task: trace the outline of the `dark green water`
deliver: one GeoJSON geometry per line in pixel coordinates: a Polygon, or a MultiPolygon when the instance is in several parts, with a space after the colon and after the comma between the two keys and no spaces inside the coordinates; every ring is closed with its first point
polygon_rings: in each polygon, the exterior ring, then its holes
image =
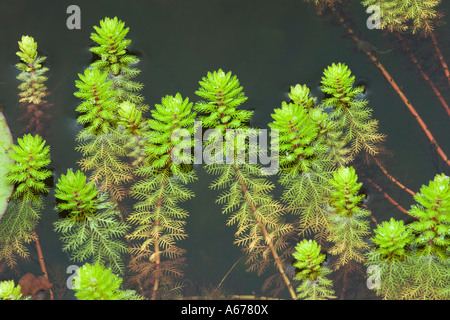
{"type": "MultiPolygon", "coordinates": [[[[50,112],[53,118],[47,140],[51,147],[54,181],[69,168],[77,168],[78,153],[73,150],[76,146],[75,136],[81,127],[76,124],[78,99],[73,96],[75,78],[88,66],[92,59],[90,34],[102,18],[118,16],[131,29],[127,37],[133,40],[130,49],[142,59],[138,66],[142,71],[139,79],[145,86],[142,92],[150,106],[160,102],[162,96],[179,92],[192,101],[198,101],[194,93],[199,88],[198,81],[208,72],[221,68],[237,75],[248,98],[246,107],[255,110],[252,126],[266,128],[271,119],[270,114],[286,100],[289,87],[298,83],[308,85],[316,97],[321,98],[319,84],[323,70],[332,63],[342,62],[349,66],[358,81],[364,81],[368,87],[367,96],[374,111],[372,116],[379,120],[380,131],[387,135],[386,148],[394,154],[386,161],[389,172],[415,191],[444,170],[442,162],[431,148],[425,135],[377,68],[362,53],[357,51],[343,29],[328,18],[317,16],[312,8],[299,0],[271,1],[200,1],[196,0],[182,1],[161,0],[157,1],[9,1],[2,1],[0,16],[0,102],[15,139],[19,137],[20,125],[16,119],[21,115],[17,100],[17,71],[14,66],[17,61],[17,42],[23,34],[33,36],[37,42],[40,53],[47,56],[50,95],[49,100],[54,105],[50,112]],[[71,3],[81,7],[81,30],[68,30],[66,26],[66,9],[71,3]]],[[[242,255],[240,249],[233,245],[234,227],[225,226],[227,217],[221,215],[219,206],[214,202],[218,193],[208,189],[211,178],[197,165],[199,181],[191,186],[197,197],[183,205],[191,212],[186,229],[189,237],[179,245],[187,250],[187,263],[186,278],[192,281],[194,294],[200,294],[202,288],[217,286],[229,269],[242,255]]],[[[351,10],[355,28],[380,49],[396,49],[379,58],[397,81],[426,123],[444,151],[450,155],[449,132],[449,120],[438,101],[399,48],[399,44],[377,31],[366,29],[367,15],[357,1],[352,1],[351,10]]],[[[38,231],[48,267],[59,265],[63,278],[66,267],[71,263],[60,249],[59,236],[52,231],[52,223],[58,218],[53,206],[53,191],[47,195],[47,204],[38,231]]],[[[240,262],[223,283],[226,293],[241,294],[259,293],[264,278],[245,272],[245,266],[240,262]]],[[[380,172],[367,172],[394,198],[407,209],[413,202],[411,197],[388,181],[380,172]]],[[[374,191],[371,209],[380,222],[390,217],[403,218],[399,212],[374,191]]],[[[449,37],[450,29],[444,26],[438,28],[437,36],[450,63],[449,37]]],[[[419,40],[412,43],[424,58],[431,55],[429,41],[419,40]]],[[[442,79],[440,68],[427,61],[425,66],[434,79],[442,79]]],[[[20,272],[40,272],[37,260],[20,266],[20,272]]],[[[371,296],[368,292],[355,290],[348,298],[371,296]]],[[[441,80],[442,92],[450,101],[448,86],[441,80]]],[[[450,6],[447,1],[440,7],[449,10],[450,6]]]]}

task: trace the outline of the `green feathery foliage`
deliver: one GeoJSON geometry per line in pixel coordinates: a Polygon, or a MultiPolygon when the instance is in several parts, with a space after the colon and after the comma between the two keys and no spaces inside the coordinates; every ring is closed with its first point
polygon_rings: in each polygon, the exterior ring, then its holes
{"type": "Polygon", "coordinates": [[[362,183],[357,182],[358,177],[353,167],[342,167],[334,172],[334,177],[329,181],[334,188],[330,199],[331,211],[329,215],[329,231],[328,240],[332,242],[334,246],[327,251],[333,255],[337,256],[334,265],[335,270],[347,265],[349,266],[349,271],[354,270],[355,264],[365,262],[364,251],[370,248],[364,237],[370,234],[369,223],[366,217],[370,215],[370,211],[360,208],[364,195],[358,195],[362,183]]]}
{"type": "Polygon", "coordinates": [[[433,33],[435,28],[440,22],[439,20],[444,16],[442,14],[437,8],[442,1],[440,0],[386,0],[381,2],[377,0],[362,0],[362,5],[367,7],[371,5],[377,5],[380,9],[380,15],[381,29],[386,29],[391,32],[396,31],[410,31],[414,34],[419,33],[425,36],[427,36],[433,33]]]}
{"type": "Polygon", "coordinates": [[[82,102],[75,110],[81,114],[76,121],[85,125],[85,130],[89,133],[97,135],[110,133],[108,132],[115,128],[117,120],[117,103],[112,99],[115,97],[115,93],[112,89],[112,80],[107,80],[108,72],[103,72],[95,68],[86,68],[83,74],[78,75],[80,79],[75,81],[76,87],[80,90],[74,93],[74,95],[82,100],[82,102]]]}
{"type": "Polygon", "coordinates": [[[20,285],[15,286],[14,282],[15,281],[12,280],[8,281],[1,281],[0,284],[0,300],[27,300],[31,297],[24,297],[22,296],[21,289],[20,285]]]}
{"type": "Polygon", "coordinates": [[[134,210],[128,218],[129,222],[135,225],[135,229],[127,237],[134,242],[131,249],[132,259],[129,265],[130,270],[136,274],[131,277],[131,281],[137,283],[153,299],[162,298],[162,294],[160,289],[175,286],[177,280],[183,275],[184,257],[185,250],[178,247],[177,242],[187,237],[184,228],[188,212],[180,207],[178,203],[191,199],[195,194],[185,186],[195,180],[196,176],[189,164],[191,159],[180,156],[179,161],[175,161],[174,149],[191,147],[192,143],[190,137],[193,132],[195,114],[192,110],[192,104],[187,98],[183,99],[179,93],[174,96],[165,96],[152,112],[152,118],[148,120],[148,131],[145,135],[147,146],[146,150],[147,156],[142,165],[137,168],[134,173],[143,178],[132,186],[131,195],[138,201],[134,206],[134,210]],[[188,141],[181,139],[177,133],[190,135],[188,141]]]}
{"type": "Polygon", "coordinates": [[[148,126],[147,120],[142,118],[142,112],[136,109],[135,104],[126,101],[120,104],[118,112],[119,114],[118,123],[120,132],[126,135],[124,148],[127,150],[127,156],[131,158],[131,164],[134,168],[143,163],[145,159],[145,149],[147,146],[146,136],[149,129],[148,126]]]}
{"type": "Polygon", "coordinates": [[[115,274],[113,272],[97,262],[98,263],[92,264],[86,263],[77,270],[77,274],[74,278],[73,281],[75,293],[75,297],[79,300],[142,300],[144,299],[132,290],[121,290],[123,279],[115,274]]]}
{"type": "Polygon", "coordinates": [[[373,244],[375,245],[375,250],[379,254],[381,259],[389,261],[404,261],[407,247],[411,244],[412,238],[411,232],[407,228],[402,221],[396,221],[395,219],[391,218],[389,222],[385,221],[374,230],[375,236],[371,239],[373,244]]]}
{"type": "MultiPolygon", "coordinates": [[[[214,189],[227,189],[216,202],[224,204],[223,213],[231,213],[227,225],[237,224],[236,244],[244,247],[244,251],[248,256],[249,271],[257,270],[260,275],[272,262],[269,256],[272,256],[279,271],[282,279],[269,278],[266,284],[276,281],[280,284],[284,282],[288,289],[293,299],[297,298],[289,280],[284,271],[283,262],[290,253],[286,240],[293,231],[293,226],[282,221],[282,215],[286,213],[286,208],[278,202],[272,199],[270,192],[275,186],[265,178],[261,177],[261,168],[256,164],[240,163],[235,155],[229,164],[221,164],[224,156],[230,153],[227,147],[242,148],[245,144],[237,140],[247,133],[247,124],[253,112],[237,109],[247,99],[236,76],[220,70],[208,73],[200,82],[200,88],[195,93],[205,100],[195,104],[195,110],[201,114],[200,118],[205,128],[212,128],[216,130],[205,143],[209,147],[213,141],[216,148],[215,158],[216,162],[207,165],[206,169],[208,173],[219,176],[210,187],[214,189]],[[232,136],[232,144],[219,140],[225,135],[227,139],[232,136]],[[233,129],[240,129],[234,136],[233,129]],[[278,252],[282,252],[281,256],[278,252]]],[[[239,154],[241,150],[232,150],[239,154]]],[[[248,155],[248,150],[244,152],[248,155]]]]}
{"type": "Polygon", "coordinates": [[[449,271],[450,267],[450,260],[448,256],[446,259],[441,259],[434,255],[413,254],[408,257],[406,262],[409,273],[408,281],[402,287],[402,292],[401,299],[422,300],[446,300],[450,299],[450,292],[449,287],[450,279],[450,275],[449,271]]]}
{"type": "Polygon", "coordinates": [[[9,155],[13,162],[7,166],[8,172],[5,179],[16,186],[11,197],[12,201],[10,202],[0,225],[0,259],[5,260],[10,268],[14,268],[17,263],[17,256],[24,258],[29,258],[29,253],[25,244],[34,241],[33,232],[40,218],[40,211],[43,206],[41,193],[45,193],[49,190],[43,181],[53,174],[45,168],[50,162],[50,147],[45,145],[46,141],[38,135],[34,136],[27,134],[18,139],[18,145],[12,145],[9,155]]]}
{"type": "Polygon", "coordinates": [[[8,166],[9,172],[6,177],[9,182],[17,185],[11,198],[20,198],[27,202],[39,202],[39,193],[45,193],[49,190],[45,185],[44,180],[50,177],[52,172],[44,168],[50,163],[50,147],[45,145],[46,141],[41,136],[36,135],[27,134],[17,140],[18,145],[12,145],[12,149],[9,154],[10,158],[15,162],[8,166]]]}
{"type": "Polygon", "coordinates": [[[83,102],[75,109],[81,114],[77,121],[85,125],[84,129],[77,136],[78,145],[76,149],[81,152],[83,158],[79,161],[82,171],[91,171],[90,180],[94,181],[100,192],[108,192],[115,202],[122,200],[126,194],[124,184],[132,179],[131,166],[123,160],[127,155],[128,150],[124,148],[125,142],[129,141],[129,136],[117,127],[119,120],[119,107],[115,99],[115,92],[112,88],[112,80],[108,80],[108,73],[95,68],[87,68],[83,74],[79,74],[80,80],[76,80],[76,87],[80,90],[74,93],[83,102]]]}
{"type": "Polygon", "coordinates": [[[17,78],[22,83],[17,87],[20,91],[19,95],[21,107],[25,109],[25,113],[20,119],[28,122],[22,132],[30,131],[41,134],[44,128],[43,118],[50,118],[43,111],[51,106],[45,99],[49,93],[45,84],[47,80],[45,74],[49,69],[42,65],[46,58],[38,55],[37,44],[32,36],[22,36],[21,41],[18,42],[20,51],[16,53],[20,58],[20,62],[16,64],[16,68],[21,71],[17,78]]]}
{"type": "Polygon", "coordinates": [[[79,144],[76,148],[81,153],[83,157],[78,163],[83,171],[90,171],[89,179],[95,182],[99,192],[108,192],[114,202],[122,200],[126,196],[127,192],[123,184],[132,180],[132,168],[126,161],[127,149],[123,148],[128,137],[122,134],[117,130],[113,130],[108,134],[96,135],[89,133],[85,130],[82,130],[77,137],[79,144]]]}
{"type": "Polygon", "coordinates": [[[409,28],[405,23],[405,11],[400,0],[386,0],[382,1],[376,0],[364,0],[361,2],[363,6],[367,7],[375,5],[379,8],[380,12],[380,26],[381,30],[387,30],[390,32],[400,31],[401,32],[405,31],[409,28]]]}
{"type": "Polygon", "coordinates": [[[378,121],[371,118],[372,109],[367,106],[369,100],[363,99],[357,99],[357,96],[363,93],[363,88],[353,86],[355,78],[347,66],[341,63],[337,64],[333,64],[324,70],[324,74],[321,83],[321,89],[327,95],[322,102],[325,107],[333,107],[330,117],[335,123],[338,129],[343,131],[343,139],[351,144],[350,153],[350,157],[353,158],[363,149],[367,155],[373,156],[379,154],[383,148],[378,144],[385,140],[385,135],[377,132],[378,128],[378,121]]]}
{"type": "Polygon", "coordinates": [[[312,109],[314,102],[309,96],[309,89],[305,86],[291,87],[290,98],[292,99],[290,103],[282,102],[281,108],[275,109],[272,115],[274,121],[268,125],[270,128],[279,132],[279,139],[280,165],[286,174],[297,175],[302,172],[310,172],[314,163],[319,157],[323,157],[327,149],[325,145],[315,143],[319,136],[320,127],[318,121],[326,118],[326,114],[317,109],[312,109]],[[293,99],[295,93],[299,93],[298,99],[293,99]],[[302,93],[306,93],[304,97],[300,96],[302,93]]]}
{"type": "Polygon", "coordinates": [[[126,101],[136,104],[137,108],[142,111],[148,108],[142,104],[144,97],[137,93],[143,86],[141,83],[131,80],[141,72],[138,68],[132,67],[140,61],[135,55],[128,53],[127,49],[132,40],[126,39],[125,38],[130,28],[125,28],[125,24],[116,17],[112,19],[107,17],[100,21],[100,26],[94,26],[96,33],[91,33],[91,39],[98,45],[89,49],[100,58],[92,63],[90,66],[106,72],[113,81],[113,89],[115,93],[116,102],[119,103],[126,101]]]}
{"type": "Polygon", "coordinates": [[[242,110],[237,108],[248,99],[242,91],[243,89],[240,85],[238,78],[230,72],[226,73],[219,69],[218,71],[208,72],[206,77],[202,78],[200,82],[200,87],[195,93],[205,100],[196,103],[195,110],[203,115],[199,118],[205,128],[213,128],[218,130],[222,133],[227,129],[232,129],[245,128],[253,113],[252,111],[242,110]]]}
{"type": "Polygon", "coordinates": [[[443,174],[439,174],[426,186],[422,186],[421,190],[413,198],[419,203],[412,206],[408,213],[420,219],[408,225],[415,237],[413,244],[412,253],[408,256],[406,261],[410,273],[410,277],[404,288],[402,298],[409,299],[450,299],[450,293],[449,287],[450,279],[450,274],[448,271],[450,267],[449,250],[450,239],[449,238],[449,230],[450,220],[449,216],[450,208],[450,178],[443,174]]]}
{"type": "Polygon", "coordinates": [[[324,204],[331,188],[328,182],[332,175],[332,162],[328,156],[329,147],[326,142],[334,139],[326,139],[326,135],[330,130],[331,123],[327,119],[327,115],[316,107],[316,99],[310,96],[310,90],[304,84],[291,87],[289,95],[291,99],[290,103],[283,102],[281,109],[275,109],[272,115],[274,121],[268,125],[273,130],[278,130],[278,134],[271,138],[276,140],[279,147],[281,169],[279,182],[284,188],[282,199],[290,208],[293,214],[301,214],[300,223],[301,233],[318,232],[318,238],[323,237],[322,231],[326,228],[327,221],[325,215],[324,204]]]}
{"type": "Polygon", "coordinates": [[[69,213],[54,223],[54,228],[56,232],[62,233],[61,239],[63,243],[63,251],[69,251],[71,254],[71,260],[78,262],[83,262],[90,259],[95,262],[107,265],[117,272],[123,272],[123,254],[128,250],[122,238],[130,227],[126,224],[117,220],[119,214],[115,204],[109,201],[106,201],[107,195],[103,194],[97,195],[97,191],[93,183],[86,183],[86,177],[79,170],[75,173],[69,169],[66,175],[61,175],[56,185],[56,196],[61,202],[57,204],[57,208],[60,213],[69,213]]]}
{"type": "Polygon", "coordinates": [[[56,204],[59,211],[64,211],[68,212],[72,215],[74,220],[83,221],[86,216],[91,216],[95,214],[98,208],[98,199],[97,197],[98,193],[93,181],[87,183],[85,174],[78,170],[75,174],[72,170],[68,170],[66,175],[61,175],[56,186],[55,193],[55,198],[61,201],[56,204]]]}
{"type": "Polygon", "coordinates": [[[296,245],[296,250],[293,254],[295,261],[293,265],[296,269],[296,274],[294,279],[303,282],[297,287],[298,299],[313,300],[322,300],[335,298],[333,289],[332,288],[332,281],[326,277],[331,273],[331,270],[322,265],[326,258],[325,254],[321,253],[321,247],[314,241],[305,239],[296,245]]]}
{"type": "Polygon", "coordinates": [[[422,186],[421,190],[414,197],[418,204],[412,206],[408,213],[413,216],[418,218],[420,221],[415,221],[408,226],[416,236],[414,243],[419,250],[420,254],[429,255],[435,255],[439,258],[444,259],[448,259],[448,249],[450,245],[450,178],[443,174],[437,176],[430,182],[428,186],[422,186]]]}
{"type": "Polygon", "coordinates": [[[376,291],[377,295],[383,296],[384,299],[395,300],[399,299],[402,293],[403,287],[407,280],[410,274],[406,260],[409,254],[408,249],[412,242],[413,238],[411,232],[408,227],[404,225],[403,221],[397,221],[392,218],[388,221],[385,221],[377,226],[378,227],[374,230],[375,236],[371,238],[374,247],[365,254],[367,259],[365,265],[369,267],[376,267],[379,278],[375,279],[376,291]]]}

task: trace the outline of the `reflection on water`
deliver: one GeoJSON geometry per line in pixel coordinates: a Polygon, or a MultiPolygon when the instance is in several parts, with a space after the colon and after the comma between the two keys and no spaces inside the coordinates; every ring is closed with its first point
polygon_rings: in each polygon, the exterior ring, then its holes
{"type": "MultiPolygon", "coordinates": [[[[89,50],[92,26],[106,16],[119,16],[130,28],[131,50],[141,58],[139,81],[145,84],[142,92],[149,106],[159,103],[162,96],[178,92],[194,101],[199,80],[208,72],[221,68],[237,74],[248,98],[246,108],[255,110],[251,126],[266,128],[273,110],[280,107],[282,101],[289,101],[288,89],[295,84],[307,84],[319,102],[323,98],[318,84],[324,68],[334,62],[346,63],[357,77],[357,85],[365,85],[365,95],[374,111],[373,117],[379,120],[380,130],[389,136],[385,147],[395,155],[388,160],[390,172],[399,179],[408,181],[415,191],[443,168],[433,166],[434,154],[422,133],[381,74],[351,42],[338,25],[330,23],[329,16],[317,16],[312,8],[299,1],[259,1],[257,6],[248,2],[230,4],[225,1],[202,2],[193,0],[183,4],[169,1],[132,1],[133,5],[118,1],[78,1],[82,14],[82,30],[69,30],[65,28],[65,2],[48,0],[48,6],[39,6],[32,1],[19,0],[9,4],[0,15],[2,26],[0,33],[3,45],[0,51],[0,104],[11,127],[15,139],[20,136],[20,130],[15,63],[18,40],[23,33],[33,35],[47,57],[50,74],[47,87],[53,88],[48,99],[54,106],[49,111],[52,117],[48,141],[52,148],[52,167],[55,180],[70,167],[76,168],[81,155],[75,151],[76,143],[75,138],[81,127],[76,122],[75,108],[79,102],[73,95],[75,78],[93,59],[89,50]]],[[[194,165],[200,179],[191,188],[197,196],[183,205],[190,213],[186,228],[189,237],[179,243],[187,251],[185,277],[183,284],[187,296],[244,295],[259,291],[269,271],[261,276],[246,272],[246,265],[242,262],[229,269],[243,254],[233,243],[235,228],[226,225],[227,217],[220,213],[221,207],[214,202],[219,192],[209,189],[212,178],[205,173],[201,165],[194,165]],[[214,290],[220,282],[220,295],[214,290]]],[[[399,46],[386,43],[380,32],[366,32],[370,45],[384,54],[380,57],[397,77],[428,123],[441,146],[449,152],[448,123],[436,102],[430,98],[431,94],[423,92],[423,84],[415,72],[405,62],[406,55],[398,50],[399,46]]],[[[52,224],[57,218],[52,190],[45,198],[46,208],[38,228],[54,287],[55,297],[73,298],[71,291],[64,289],[67,276],[66,267],[72,264],[65,254],[61,254],[61,245],[52,230],[52,224]]],[[[403,218],[399,212],[370,189],[366,187],[364,204],[370,207],[379,222],[392,217],[403,218]]],[[[39,274],[39,268],[35,260],[19,265],[18,275],[1,269],[0,279],[18,278],[28,272],[39,274]]],[[[412,198],[388,183],[383,187],[407,209],[413,202],[412,198]]],[[[349,289],[349,298],[366,296],[372,294],[359,283],[349,289]]],[[[361,29],[365,16],[364,10],[352,10],[361,29]]],[[[283,266],[292,279],[296,270],[289,262],[283,266]]],[[[378,181],[384,181],[379,173],[365,171],[367,177],[377,174],[378,181]]],[[[442,27],[439,32],[448,37],[448,28],[442,27]]],[[[284,289],[279,297],[290,298],[284,289]]],[[[280,190],[275,190],[274,196],[279,196],[280,190]]],[[[450,7],[446,1],[441,7],[450,7]]]]}

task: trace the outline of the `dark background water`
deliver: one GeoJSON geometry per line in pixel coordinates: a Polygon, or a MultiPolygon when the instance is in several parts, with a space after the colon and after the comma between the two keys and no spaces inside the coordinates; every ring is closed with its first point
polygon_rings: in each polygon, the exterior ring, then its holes
{"type": "MultiPolygon", "coordinates": [[[[343,29],[330,18],[317,16],[313,8],[299,0],[269,1],[192,0],[186,1],[161,0],[155,1],[17,1],[2,0],[0,12],[0,103],[15,139],[19,138],[21,125],[16,119],[22,114],[17,101],[18,72],[13,65],[19,61],[15,53],[18,49],[17,43],[23,34],[33,36],[37,42],[40,54],[47,56],[46,64],[49,68],[47,85],[51,93],[49,100],[54,105],[50,112],[53,118],[47,140],[51,147],[54,181],[69,168],[76,168],[80,156],[75,150],[75,136],[81,127],[76,124],[78,99],[73,96],[75,89],[74,82],[92,60],[90,34],[102,18],[118,16],[131,29],[127,37],[132,40],[130,50],[142,59],[138,66],[142,71],[139,79],[145,86],[142,92],[149,106],[160,102],[163,95],[179,93],[193,101],[198,100],[194,93],[199,87],[198,82],[208,72],[221,68],[238,76],[248,98],[246,107],[255,110],[251,125],[266,128],[271,119],[270,114],[286,100],[290,85],[307,84],[320,101],[321,95],[319,85],[323,70],[332,63],[342,62],[348,65],[358,81],[366,83],[368,88],[366,96],[374,110],[373,117],[379,120],[380,131],[387,134],[386,148],[394,154],[387,161],[388,171],[415,191],[445,169],[421,129],[377,68],[354,45],[343,29]],[[66,26],[66,8],[73,3],[81,8],[81,30],[68,30],[66,26]]],[[[191,186],[197,197],[183,205],[190,211],[186,229],[190,237],[179,244],[188,251],[186,277],[193,282],[193,295],[217,285],[236,261],[242,256],[240,249],[233,244],[234,227],[225,226],[227,217],[220,214],[220,207],[214,203],[218,192],[207,189],[212,177],[206,175],[201,166],[196,166],[200,180],[191,186]]],[[[399,84],[424,120],[444,151],[450,154],[449,133],[449,120],[438,101],[399,48],[399,44],[382,35],[380,31],[366,29],[367,15],[358,1],[350,1],[354,27],[381,50],[394,49],[389,54],[380,55],[380,59],[399,84]]],[[[65,270],[71,263],[60,249],[59,236],[52,231],[57,215],[53,208],[53,191],[49,192],[38,231],[49,271],[58,273],[65,283],[65,270]],[[51,270],[58,267],[58,272],[51,270]]],[[[264,278],[245,271],[242,260],[229,275],[223,285],[226,293],[239,294],[259,293],[264,278]]],[[[405,218],[375,190],[370,208],[379,222],[392,217],[405,218]]],[[[373,178],[394,198],[407,209],[413,202],[412,198],[392,184],[379,172],[364,172],[373,178]]],[[[417,40],[411,43],[425,61],[426,70],[436,79],[442,79],[439,66],[435,66],[429,41],[417,40]]],[[[441,25],[437,30],[437,36],[450,63],[449,28],[441,25]]],[[[37,261],[20,265],[20,272],[40,273],[37,261]]],[[[350,298],[371,296],[366,292],[356,291],[350,298]]],[[[440,6],[446,13],[450,8],[447,1],[440,6]]],[[[442,92],[449,99],[448,86],[442,86],[442,92]]]]}

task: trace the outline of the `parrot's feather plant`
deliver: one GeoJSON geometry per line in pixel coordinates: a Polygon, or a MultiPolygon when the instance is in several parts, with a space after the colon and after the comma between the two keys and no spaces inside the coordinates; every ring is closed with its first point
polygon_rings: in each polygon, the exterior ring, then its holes
{"type": "Polygon", "coordinates": [[[248,270],[257,270],[260,275],[267,267],[274,263],[278,270],[280,275],[292,298],[297,299],[291,283],[284,271],[283,262],[290,251],[287,244],[287,237],[292,234],[294,226],[283,221],[282,217],[286,212],[286,208],[280,203],[272,198],[270,193],[275,185],[261,175],[261,168],[256,164],[242,163],[236,160],[238,151],[226,148],[246,145],[235,141],[242,131],[245,135],[244,129],[248,129],[248,122],[253,112],[239,109],[240,105],[247,100],[236,76],[220,70],[209,73],[200,82],[200,88],[195,93],[203,99],[195,105],[195,110],[199,112],[204,128],[216,129],[214,134],[206,142],[207,146],[216,145],[215,162],[207,165],[206,170],[211,174],[218,176],[210,186],[214,189],[226,189],[216,202],[224,204],[223,213],[231,214],[227,225],[237,224],[236,239],[235,244],[244,247],[244,252],[248,255],[247,262],[250,266],[248,270]],[[226,136],[234,129],[239,129],[231,143],[224,143],[220,145],[218,137],[226,136]],[[221,164],[220,160],[232,152],[234,156],[229,164],[221,164]]]}
{"type": "Polygon", "coordinates": [[[122,289],[122,284],[123,280],[119,275],[114,274],[112,270],[107,268],[98,262],[94,264],[87,263],[78,269],[76,275],[73,279],[73,283],[75,292],[75,297],[79,300],[143,300],[143,297],[139,296],[134,290],[122,289]]]}
{"type": "Polygon", "coordinates": [[[282,196],[282,200],[289,205],[292,213],[300,215],[299,223],[301,234],[316,233],[318,238],[323,238],[327,223],[326,219],[325,202],[330,192],[331,188],[328,182],[332,176],[333,160],[328,151],[330,150],[328,143],[334,139],[325,139],[331,124],[327,119],[327,115],[316,107],[316,99],[311,97],[309,89],[304,85],[292,86],[289,95],[290,103],[283,102],[281,108],[275,109],[272,115],[273,121],[268,126],[273,130],[278,130],[278,141],[280,156],[280,164],[281,168],[279,182],[284,188],[282,196]]]}
{"type": "Polygon", "coordinates": [[[330,209],[328,231],[328,239],[333,245],[327,250],[331,255],[335,256],[332,266],[334,270],[340,270],[340,274],[344,285],[342,292],[344,294],[349,274],[360,268],[361,264],[365,262],[365,257],[364,253],[370,248],[365,238],[370,234],[369,222],[367,218],[371,212],[361,207],[364,195],[358,193],[363,183],[358,183],[358,177],[354,168],[350,167],[341,167],[335,172],[330,182],[333,187],[330,199],[330,209]]]}
{"type": "Polygon", "coordinates": [[[308,240],[304,239],[296,245],[296,250],[293,254],[295,261],[293,265],[296,269],[296,274],[293,280],[301,281],[301,283],[296,290],[298,293],[298,299],[313,300],[323,300],[335,298],[333,289],[332,288],[333,282],[327,277],[332,271],[323,265],[326,258],[326,255],[321,252],[321,246],[317,244],[314,240],[308,240]]]}
{"type": "Polygon", "coordinates": [[[179,93],[174,96],[168,95],[162,98],[161,104],[156,104],[152,114],[152,118],[148,120],[148,132],[143,136],[147,140],[146,157],[142,163],[135,171],[142,179],[133,185],[130,193],[137,202],[134,206],[134,211],[129,215],[128,220],[135,228],[127,237],[133,243],[130,250],[132,257],[128,268],[134,273],[130,280],[142,288],[143,294],[147,295],[152,299],[159,299],[167,289],[176,286],[178,281],[183,275],[185,250],[177,246],[177,242],[187,237],[184,227],[186,223],[187,211],[179,206],[181,202],[191,199],[195,194],[185,186],[197,179],[190,165],[192,159],[190,155],[186,158],[174,156],[175,150],[180,148],[184,149],[192,147],[192,140],[186,141],[175,134],[185,132],[189,137],[193,134],[195,114],[192,109],[192,102],[184,98],[179,93]]]}
{"type": "Polygon", "coordinates": [[[111,89],[112,81],[107,79],[107,73],[103,71],[93,68],[87,68],[83,74],[79,74],[80,80],[76,80],[76,86],[79,90],[74,94],[83,101],[76,109],[80,114],[77,121],[84,124],[84,129],[78,134],[77,139],[79,143],[76,150],[80,151],[83,157],[79,162],[82,170],[90,172],[90,179],[96,183],[100,192],[108,192],[114,202],[122,200],[126,194],[124,184],[132,179],[131,168],[124,159],[128,152],[123,146],[127,138],[117,127],[119,108],[115,100],[115,92],[111,89]]]}
{"type": "Polygon", "coordinates": [[[403,222],[392,219],[379,225],[374,231],[375,235],[372,239],[374,246],[370,251],[366,253],[367,259],[366,265],[378,267],[379,283],[377,294],[386,299],[450,299],[449,285],[450,275],[448,271],[450,266],[449,251],[449,231],[450,221],[449,217],[450,207],[450,178],[443,174],[438,174],[428,185],[424,185],[414,198],[418,203],[411,206],[408,214],[418,219],[405,226],[403,222]]]}
{"type": "Polygon", "coordinates": [[[450,231],[450,178],[444,174],[439,174],[428,185],[424,185],[414,197],[417,203],[407,213],[419,219],[408,225],[414,236],[413,245],[413,252],[408,258],[408,263],[410,267],[410,273],[411,277],[404,291],[403,297],[409,299],[450,299],[450,293],[449,287],[450,279],[450,275],[449,271],[450,265],[450,231]]]}
{"type": "Polygon", "coordinates": [[[100,21],[100,26],[94,26],[95,32],[91,33],[91,38],[97,45],[89,49],[100,58],[91,63],[91,67],[107,72],[113,83],[112,87],[116,94],[116,102],[119,103],[126,101],[136,104],[137,108],[143,112],[148,107],[142,104],[144,97],[137,92],[144,88],[142,84],[133,80],[141,71],[137,68],[133,66],[139,62],[139,58],[128,52],[128,47],[132,41],[125,38],[129,31],[124,22],[115,17],[112,19],[107,17],[100,21]]]}
{"type": "Polygon", "coordinates": [[[332,107],[330,117],[335,123],[338,128],[343,130],[343,138],[350,143],[350,155],[353,159],[361,150],[365,151],[366,155],[373,156],[379,154],[382,150],[380,143],[385,140],[385,135],[378,132],[378,121],[371,118],[372,109],[367,106],[369,100],[356,98],[363,93],[363,88],[357,86],[353,86],[355,79],[350,70],[346,65],[341,63],[337,64],[333,64],[324,70],[324,74],[321,83],[321,89],[327,95],[322,102],[326,107],[332,107]]]}
{"type": "Polygon", "coordinates": [[[0,238],[1,244],[0,259],[4,260],[10,268],[14,268],[17,264],[18,257],[25,258],[29,258],[29,252],[25,244],[35,240],[33,233],[40,218],[40,212],[43,207],[42,193],[48,193],[48,188],[44,182],[52,175],[51,171],[46,168],[50,162],[50,147],[46,145],[46,141],[38,135],[25,134],[22,138],[17,139],[17,144],[13,145],[9,152],[9,156],[13,161],[8,167],[8,172],[6,176],[6,180],[15,185],[11,200],[0,225],[0,238]]]}
{"type": "Polygon", "coordinates": [[[385,299],[396,300],[400,298],[402,293],[402,289],[409,275],[409,269],[405,262],[409,253],[408,249],[413,239],[411,232],[404,223],[403,221],[397,221],[392,218],[388,221],[385,221],[377,226],[378,227],[374,230],[375,236],[371,238],[374,247],[366,253],[367,260],[365,264],[369,267],[376,267],[376,271],[379,277],[375,278],[375,283],[372,285],[377,285],[376,293],[385,299]]]}
{"type": "Polygon", "coordinates": [[[45,121],[51,116],[44,112],[52,106],[46,99],[49,94],[48,90],[45,84],[47,80],[45,73],[49,70],[43,64],[47,57],[38,56],[37,44],[32,36],[22,36],[19,46],[20,51],[16,53],[20,58],[20,62],[16,64],[16,68],[21,71],[17,78],[22,83],[17,87],[20,91],[19,96],[20,107],[26,110],[21,118],[26,124],[22,131],[37,134],[43,134],[47,124],[45,121]]]}
{"type": "Polygon", "coordinates": [[[86,177],[80,170],[75,173],[69,169],[66,175],[62,174],[56,185],[55,196],[58,200],[57,209],[63,216],[53,224],[55,231],[62,233],[61,239],[63,244],[63,251],[69,252],[71,260],[78,262],[93,261],[109,267],[116,272],[123,273],[123,255],[127,252],[127,248],[122,238],[128,229],[128,225],[119,221],[119,214],[115,204],[106,200],[107,195],[98,193],[93,181],[88,182],[86,177]]]}

